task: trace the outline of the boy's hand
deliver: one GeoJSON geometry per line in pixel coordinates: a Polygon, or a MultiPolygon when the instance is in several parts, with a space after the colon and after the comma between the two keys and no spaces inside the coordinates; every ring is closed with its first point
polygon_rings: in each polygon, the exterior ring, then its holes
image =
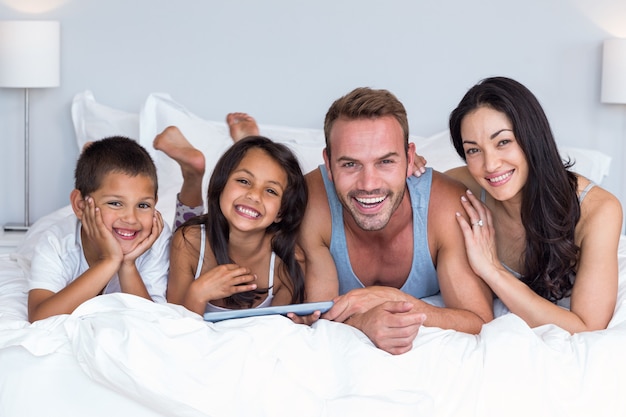
{"type": "Polygon", "coordinates": [[[148,250],[154,243],[160,235],[163,229],[164,224],[161,213],[155,210],[152,224],[151,233],[131,251],[123,256],[123,262],[126,264],[135,263],[136,259],[148,250]]]}
{"type": "Polygon", "coordinates": [[[109,229],[104,224],[100,210],[95,204],[93,198],[87,196],[85,200],[85,204],[82,212],[81,223],[86,236],[96,249],[100,259],[104,260],[109,259],[115,260],[121,262],[124,256],[121,247],[109,229]]]}

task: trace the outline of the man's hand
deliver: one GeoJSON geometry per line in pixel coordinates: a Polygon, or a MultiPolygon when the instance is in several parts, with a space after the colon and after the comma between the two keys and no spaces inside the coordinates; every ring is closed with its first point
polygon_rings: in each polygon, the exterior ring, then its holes
{"type": "Polygon", "coordinates": [[[409,301],[410,296],[395,288],[382,286],[374,286],[365,288],[356,289],[334,299],[334,305],[322,318],[346,323],[360,330],[367,335],[377,347],[393,354],[400,354],[409,351],[412,347],[412,343],[426,318],[426,314],[419,312],[415,304],[409,301]]]}
{"type": "Polygon", "coordinates": [[[398,289],[392,287],[378,286],[371,286],[371,287],[355,289],[335,298],[333,307],[322,317],[326,319],[341,322],[345,322],[348,318],[356,314],[364,313],[387,301],[407,301],[407,296],[398,289]]]}
{"type": "Polygon", "coordinates": [[[389,301],[383,303],[364,313],[355,315],[349,318],[346,322],[366,334],[371,341],[379,348],[395,355],[405,353],[412,349],[412,344],[417,335],[420,328],[426,319],[426,315],[422,313],[414,312],[412,303],[408,302],[389,301]]]}

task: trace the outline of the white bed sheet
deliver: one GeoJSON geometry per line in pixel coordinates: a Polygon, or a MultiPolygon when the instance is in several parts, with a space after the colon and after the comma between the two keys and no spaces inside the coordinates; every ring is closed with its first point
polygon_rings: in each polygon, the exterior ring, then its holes
{"type": "Polygon", "coordinates": [[[363,334],[346,325],[322,320],[311,327],[294,324],[280,315],[209,323],[179,306],[153,303],[125,294],[102,295],[83,304],[71,315],[53,317],[30,325],[26,320],[26,299],[24,275],[17,262],[5,255],[0,260],[0,416],[38,415],[89,416],[131,415],[140,417],[169,416],[371,416],[385,415],[408,416],[620,416],[626,409],[623,378],[626,373],[626,237],[620,241],[620,290],[617,308],[608,330],[571,335],[553,325],[531,329],[514,314],[504,314],[483,327],[479,336],[434,328],[422,328],[411,352],[395,357],[375,348],[363,334]]]}

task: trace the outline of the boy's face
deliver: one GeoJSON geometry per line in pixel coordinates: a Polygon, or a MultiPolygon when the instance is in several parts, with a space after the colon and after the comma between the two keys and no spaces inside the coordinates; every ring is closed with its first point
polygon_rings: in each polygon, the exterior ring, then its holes
{"type": "Polygon", "coordinates": [[[110,230],[121,246],[124,254],[129,253],[151,233],[156,202],[155,193],[155,186],[152,180],[146,175],[131,176],[125,173],[111,172],[104,177],[100,187],[89,195],[94,199],[95,207],[99,207],[104,225],[110,230]]]}

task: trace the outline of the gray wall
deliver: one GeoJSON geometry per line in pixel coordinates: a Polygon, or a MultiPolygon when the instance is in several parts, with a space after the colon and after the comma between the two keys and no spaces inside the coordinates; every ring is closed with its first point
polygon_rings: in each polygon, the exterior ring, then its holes
{"type": "MultiPolygon", "coordinates": [[[[90,88],[99,102],[136,113],[150,92],[166,92],[205,119],[222,120],[228,111],[247,111],[266,124],[320,128],[326,110],[332,100],[359,85],[390,89],[406,104],[413,134],[425,136],[445,129],[449,112],[467,89],[481,78],[494,75],[508,75],[527,85],[543,103],[559,144],[597,149],[614,157],[611,173],[603,185],[626,203],[624,172],[626,129],[626,106],[600,104],[601,42],[608,37],[626,37],[626,3],[621,0],[537,0],[515,1],[489,0],[393,0],[384,2],[368,0],[232,0],[57,0],[55,9],[34,13],[17,10],[21,3],[40,5],[56,2],[5,0],[0,5],[0,19],[53,19],[61,21],[62,51],[61,87],[31,91],[31,216],[34,220],[67,203],[77,153],[69,108],[74,94],[90,88]]],[[[22,220],[22,90],[0,88],[0,223],[22,220]]]]}

